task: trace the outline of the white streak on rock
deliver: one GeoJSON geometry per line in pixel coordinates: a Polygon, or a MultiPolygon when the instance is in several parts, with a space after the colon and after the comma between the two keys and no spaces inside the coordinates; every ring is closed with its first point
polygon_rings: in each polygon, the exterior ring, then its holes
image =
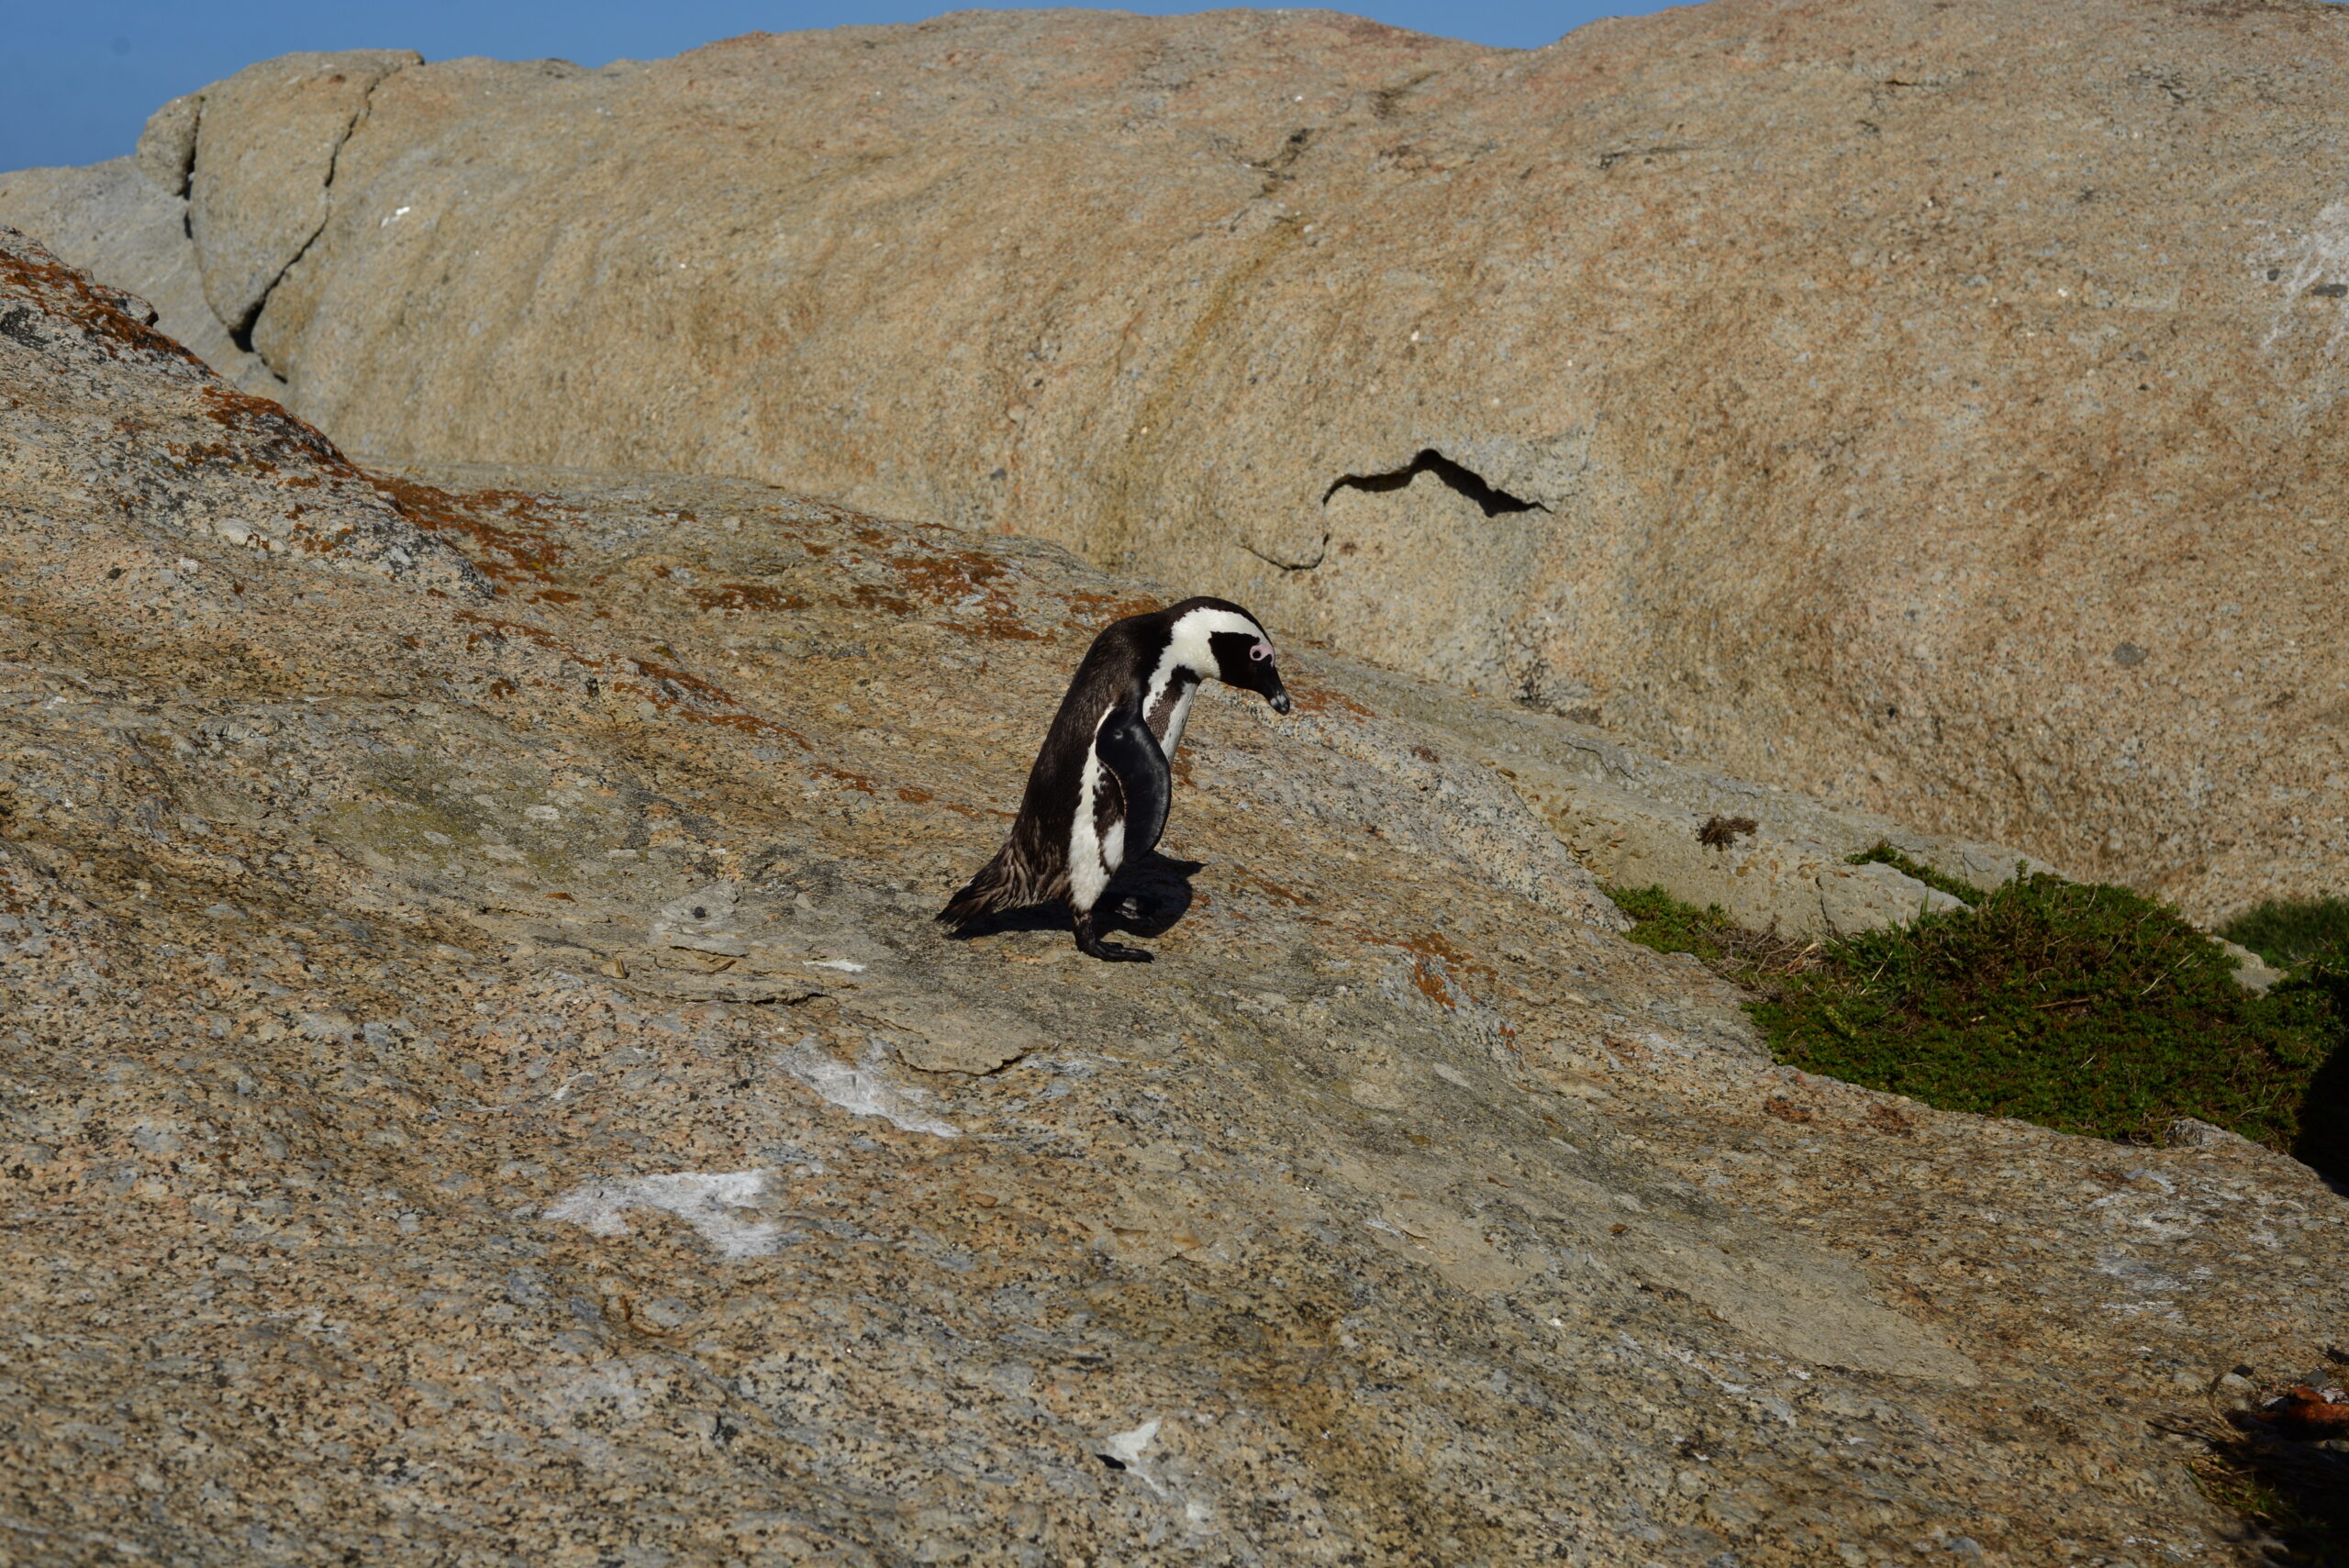
{"type": "Polygon", "coordinates": [[[1105,1440],[1101,1451],[1130,1468],[1139,1466],[1142,1453],[1151,1446],[1161,1428],[1160,1420],[1152,1419],[1128,1431],[1115,1434],[1105,1440]]]}
{"type": "Polygon", "coordinates": [[[543,1218],[579,1224],[600,1237],[629,1234],[623,1214],[629,1208],[651,1208],[672,1213],[690,1226],[725,1257],[739,1258],[771,1254],[780,1248],[785,1230],[780,1223],[746,1218],[741,1211],[758,1209],[764,1198],[770,1172],[756,1170],[724,1173],[677,1173],[584,1184],[543,1210],[543,1218]]]}
{"type": "Polygon", "coordinates": [[[960,1128],[920,1111],[918,1102],[929,1097],[925,1092],[895,1085],[872,1061],[852,1068],[803,1041],[784,1051],[779,1060],[785,1070],[828,1102],[859,1116],[881,1116],[903,1131],[928,1133],[943,1139],[960,1136],[960,1128]]]}
{"type": "Polygon", "coordinates": [[[1103,1440],[1096,1451],[1100,1456],[1113,1461],[1141,1480],[1154,1492],[1164,1496],[1164,1489],[1143,1463],[1141,1456],[1153,1442],[1161,1428],[1160,1420],[1151,1419],[1130,1430],[1114,1434],[1103,1440]]]}

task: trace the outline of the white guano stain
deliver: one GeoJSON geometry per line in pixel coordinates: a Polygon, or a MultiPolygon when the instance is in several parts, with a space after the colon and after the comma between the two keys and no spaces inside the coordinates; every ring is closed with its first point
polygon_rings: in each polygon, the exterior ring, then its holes
{"type": "Polygon", "coordinates": [[[856,1115],[884,1118],[901,1130],[951,1139],[961,1135],[961,1128],[923,1112],[919,1103],[929,1097],[927,1092],[901,1086],[889,1080],[873,1058],[852,1067],[822,1052],[810,1040],[803,1040],[780,1052],[778,1061],[786,1072],[830,1104],[856,1115]]]}
{"type": "MultiPolygon", "coordinates": [[[[2274,283],[2281,292],[2260,347],[2273,351],[2303,318],[2297,307],[2314,288],[2327,284],[2349,284],[2349,201],[2336,201],[2324,206],[2304,233],[2253,258],[2254,264],[2278,272],[2274,283]]],[[[2335,352],[2349,331],[2349,310],[2338,310],[2325,317],[2326,337],[2323,348],[2328,356],[2335,352]]]]}
{"type": "Polygon", "coordinates": [[[1143,1453],[1153,1442],[1161,1428],[1160,1420],[1151,1419],[1130,1430],[1114,1434],[1103,1441],[1101,1452],[1131,1468],[1139,1466],[1143,1453]]]}
{"type": "Polygon", "coordinates": [[[780,1222],[752,1218],[763,1207],[772,1173],[764,1169],[722,1173],[680,1173],[590,1182],[576,1188],[542,1210],[542,1218],[578,1224],[596,1235],[609,1237],[631,1233],[623,1215],[631,1208],[648,1208],[671,1213],[685,1222],[723,1256],[737,1259],[772,1254],[782,1246],[787,1233],[780,1222]]]}
{"type": "Polygon", "coordinates": [[[1167,1490],[1144,1464],[1142,1457],[1157,1438],[1162,1423],[1153,1418],[1127,1431],[1116,1433],[1102,1440],[1095,1451],[1100,1456],[1113,1461],[1161,1496],[1167,1495],[1167,1490]]]}

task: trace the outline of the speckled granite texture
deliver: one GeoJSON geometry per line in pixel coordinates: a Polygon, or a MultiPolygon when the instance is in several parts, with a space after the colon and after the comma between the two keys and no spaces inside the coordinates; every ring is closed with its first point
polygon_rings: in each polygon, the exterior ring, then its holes
{"type": "Polygon", "coordinates": [[[1156,590],[1107,578],[1049,546],[885,521],[742,482],[361,473],[306,426],[227,389],[113,297],[0,231],[0,1562],[31,1564],[1368,1563],[2154,1563],[2230,1560],[2229,1529],[2149,1423],[2236,1363],[2299,1371],[2343,1321],[2342,1203],[2298,1165],[2235,1145],[2136,1151],[1924,1108],[1771,1067],[1720,983],[1621,940],[1588,877],[1497,775],[1296,655],[1297,717],[1203,700],[1163,853],[1130,884],[1151,966],[1082,962],[1049,921],[955,942],[927,917],[999,836],[1042,718],[1093,627],[1156,590]]]}
{"type": "Polygon", "coordinates": [[[1491,50],[1314,10],[963,12],[914,26],[743,35],[658,62],[438,61],[375,50],[267,60],[162,108],[136,161],[0,176],[0,217],[186,320],[192,344],[252,320],[222,372],[281,395],[349,450],[407,462],[528,463],[750,475],[875,511],[1052,539],[1106,568],[1223,594],[1331,646],[1405,672],[1601,721],[1635,743],[2164,894],[2201,919],[2349,885],[2349,648],[2338,634],[2349,528],[2349,8],[2304,0],[1722,0],[1590,24],[1538,50],[1491,50]]]}

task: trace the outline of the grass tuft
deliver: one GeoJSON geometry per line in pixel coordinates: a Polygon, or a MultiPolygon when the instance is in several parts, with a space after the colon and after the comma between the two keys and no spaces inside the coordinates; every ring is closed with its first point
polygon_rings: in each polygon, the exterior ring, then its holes
{"type": "Polygon", "coordinates": [[[1732,923],[1718,905],[1701,908],[1679,900],[1658,885],[1641,889],[1608,889],[1609,895],[1635,922],[1627,939],[1658,951],[1692,953],[1714,971],[1752,990],[1766,992],[1788,977],[1817,967],[1825,944],[1746,929],[1732,923]]]}
{"type": "MultiPolygon", "coordinates": [[[[2129,890],[2036,874],[1989,891],[1941,884],[1974,906],[1835,941],[1806,944],[1737,929],[1718,908],[1699,909],[1653,888],[1613,895],[1636,922],[1631,939],[1664,951],[1687,951],[1758,995],[1748,1006],[1779,1061],[1950,1109],[2012,1117],[2092,1137],[2152,1142],[2182,1116],[2212,1122],[2336,1175],[2349,1172],[2349,1052],[2338,1049],[2349,1011],[2349,967],[2312,961],[2260,996],[2237,985],[2225,951],[2168,907],[2129,890]]],[[[1915,875],[1888,846],[1878,846],[1885,862],[1915,875]]]]}
{"type": "Polygon", "coordinates": [[[1886,864],[1936,890],[1971,905],[1980,904],[1986,895],[1982,890],[1915,860],[1897,849],[1887,840],[1881,840],[1869,849],[1846,857],[1846,863],[1856,865],[1874,863],[1886,864]]]}

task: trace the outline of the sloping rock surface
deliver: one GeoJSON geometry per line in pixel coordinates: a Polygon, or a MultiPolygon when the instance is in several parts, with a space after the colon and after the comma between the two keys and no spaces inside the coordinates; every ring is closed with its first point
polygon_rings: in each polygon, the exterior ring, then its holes
{"type": "Polygon", "coordinates": [[[161,188],[139,159],[127,157],[83,168],[45,168],[0,174],[0,214],[69,264],[116,282],[152,306],[163,328],[233,384],[273,398],[285,394],[285,384],[249,350],[240,348],[206,303],[197,256],[187,234],[188,216],[184,197],[161,188]]]}
{"type": "Polygon", "coordinates": [[[1295,656],[1298,715],[1203,700],[1166,850],[1129,884],[1153,965],[1084,963],[1050,921],[951,941],[928,915],[998,838],[1040,724],[1093,628],[1149,595],[1043,544],[890,522],[742,481],[362,473],[298,419],[228,388],[113,295],[0,229],[0,1182],[3,1560],[29,1562],[1687,1562],[2213,1561],[2233,1536],[2147,1422],[2238,1362],[2299,1371],[2343,1318],[2341,1207],[2304,1169],[2234,1140],[2135,1151],[1926,1108],[1769,1066],[1719,982],[1621,940],[1588,878],[1499,777],[1311,655],[1295,656]]]}
{"type": "Polygon", "coordinates": [[[2009,848],[1923,833],[1863,810],[1831,808],[1798,794],[1644,753],[1591,726],[1463,698],[1458,690],[1339,659],[1346,685],[1385,711],[1442,730],[1454,750],[1495,768],[1604,884],[1631,890],[1656,886],[1700,906],[1714,905],[1749,929],[1808,936],[1839,936],[1913,920],[1920,910],[1959,907],[1959,901],[1882,863],[1852,863],[1865,852],[1887,844],[1925,865],[1981,888],[2000,885],[2023,870],[2055,870],[2009,848]],[[1725,817],[1737,825],[1726,844],[1705,841],[1706,825],[1725,817]]]}
{"type": "MultiPolygon", "coordinates": [[[[741,38],[651,65],[289,56],[166,106],[138,161],[184,210],[207,320],[165,318],[188,341],[232,328],[287,385],[291,405],[351,449],[395,459],[747,473],[876,509],[1052,539],[1105,565],[1229,593],[1295,629],[1395,667],[1575,715],[1765,780],[2165,892],[2207,918],[2273,894],[2335,891],[2349,875],[2349,667],[2335,632],[2343,564],[2343,310],[2349,310],[2349,14],[2310,2],[1728,0],[1591,26],[1535,52],[1485,50],[1321,12],[963,14],[917,27],[741,38]]],[[[144,251],[86,255],[108,281],[145,292],[144,251]]],[[[13,176],[0,215],[41,229],[13,176]]]]}

